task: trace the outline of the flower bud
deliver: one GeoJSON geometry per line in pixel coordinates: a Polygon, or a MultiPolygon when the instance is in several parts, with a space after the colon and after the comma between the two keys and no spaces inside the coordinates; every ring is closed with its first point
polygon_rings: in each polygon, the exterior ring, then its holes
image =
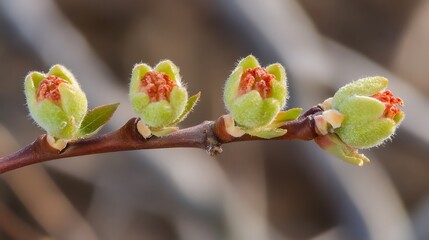
{"type": "Polygon", "coordinates": [[[251,55],[239,61],[237,66],[230,75],[226,83],[224,91],[224,101],[227,108],[238,126],[248,130],[252,130],[266,126],[272,122],[286,102],[287,94],[286,73],[282,65],[277,63],[271,65],[265,68],[261,67],[257,59],[254,56],[251,55]]]}
{"type": "Polygon", "coordinates": [[[199,93],[188,100],[188,94],[186,88],[182,85],[181,78],[179,74],[179,70],[175,64],[169,60],[165,60],[156,65],[154,69],[143,63],[135,65],[132,71],[130,87],[130,99],[133,109],[145,124],[151,129],[159,129],[163,128],[163,134],[171,132],[165,129],[171,127],[183,120],[192,109],[199,97],[199,93]]]}
{"type": "Polygon", "coordinates": [[[393,135],[396,129],[403,119],[405,115],[400,108],[403,104],[402,100],[394,96],[389,90],[385,90],[389,81],[382,77],[368,77],[353,82],[339,89],[332,99],[332,108],[344,115],[344,118],[340,126],[333,131],[340,137],[343,142],[354,148],[368,148],[376,146],[382,143],[393,135]]]}
{"type": "Polygon", "coordinates": [[[82,121],[87,111],[88,102],[85,95],[72,73],[63,66],[59,65],[54,65],[47,74],[39,72],[30,72],[25,79],[25,92],[28,108],[32,117],[39,126],[46,130],[49,136],[55,139],[64,139],[71,140],[77,138],[77,134],[82,121]]]}

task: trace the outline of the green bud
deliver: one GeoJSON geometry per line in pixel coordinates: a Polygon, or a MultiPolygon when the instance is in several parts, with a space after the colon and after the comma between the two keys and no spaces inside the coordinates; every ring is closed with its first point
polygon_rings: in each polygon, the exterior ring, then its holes
{"type": "Polygon", "coordinates": [[[56,140],[61,139],[72,140],[77,138],[80,125],[87,111],[88,102],[85,95],[72,73],[62,65],[54,65],[46,74],[39,72],[30,72],[25,79],[25,93],[27,104],[30,114],[37,124],[45,130],[51,138],[56,140]]]}
{"type": "Polygon", "coordinates": [[[353,82],[339,89],[332,99],[332,108],[343,114],[344,118],[340,127],[334,129],[335,132],[341,139],[345,143],[354,148],[368,148],[376,146],[382,143],[393,135],[396,129],[406,115],[398,108],[404,104],[401,99],[394,96],[389,90],[385,90],[389,81],[382,77],[368,77],[353,82]]]}
{"type": "MultiPolygon", "coordinates": [[[[135,65],[132,71],[130,86],[130,99],[133,109],[148,128],[152,129],[154,134],[158,131],[162,135],[169,134],[172,130],[167,131],[166,128],[171,129],[176,128],[167,128],[173,126],[185,118],[187,114],[191,111],[199,98],[199,94],[188,99],[188,94],[186,89],[183,85],[179,74],[179,70],[175,64],[169,60],[164,60],[157,64],[154,69],[143,63],[135,65]]],[[[150,136],[147,132],[145,135],[150,136]]]]}
{"type": "MultiPolygon", "coordinates": [[[[281,109],[286,103],[287,96],[286,73],[282,65],[277,63],[271,65],[265,68],[260,67],[258,60],[254,56],[250,55],[240,61],[227,80],[224,91],[224,101],[226,106],[236,123],[250,134],[255,135],[255,131],[266,132],[270,130],[263,127],[270,125],[279,113],[281,109]]],[[[270,138],[272,134],[263,134],[266,138],[270,138]]],[[[281,135],[286,133],[282,131],[281,135]]],[[[278,136],[279,133],[273,135],[278,136]]]]}

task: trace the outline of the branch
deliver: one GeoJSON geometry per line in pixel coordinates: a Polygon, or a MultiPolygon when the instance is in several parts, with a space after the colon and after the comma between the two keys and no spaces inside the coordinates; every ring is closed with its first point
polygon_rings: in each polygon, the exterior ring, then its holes
{"type": "MultiPolygon", "coordinates": [[[[221,146],[223,144],[242,141],[267,140],[247,135],[237,138],[230,136],[226,131],[224,122],[222,117],[214,121],[206,121],[198,125],[188,128],[180,130],[164,137],[152,137],[148,139],[144,139],[138,131],[136,125],[139,119],[135,118],[130,119],[124,126],[114,132],[108,133],[98,137],[78,140],[70,143],[64,150],[60,151],[51,147],[48,143],[46,138],[46,134],[42,135],[29,145],[22,149],[10,155],[0,158],[0,173],[2,173],[29,165],[55,159],[94,154],[121,151],[148,149],[171,148],[185,147],[192,148],[200,148],[205,150],[211,155],[216,155],[222,151],[221,146]]],[[[283,136],[271,139],[270,140],[313,140],[317,135],[315,128],[313,115],[317,114],[323,110],[319,106],[315,106],[307,111],[296,120],[287,122],[281,128],[287,129],[287,133],[283,136]]]]}

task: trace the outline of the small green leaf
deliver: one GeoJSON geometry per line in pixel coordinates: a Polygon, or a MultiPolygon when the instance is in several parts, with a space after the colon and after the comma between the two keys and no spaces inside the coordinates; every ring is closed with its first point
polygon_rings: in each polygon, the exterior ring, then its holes
{"type": "Polygon", "coordinates": [[[160,137],[168,135],[179,130],[179,128],[177,127],[163,127],[165,128],[160,128],[154,129],[156,128],[151,129],[153,135],[158,136],[156,137],[160,137]]]}
{"type": "Polygon", "coordinates": [[[246,130],[246,133],[252,136],[268,139],[274,138],[282,136],[287,133],[287,130],[285,129],[277,128],[271,129],[267,129],[263,128],[265,129],[251,130],[246,130]]]}
{"type": "Polygon", "coordinates": [[[188,99],[187,103],[183,112],[171,125],[172,126],[176,125],[177,124],[186,118],[187,116],[192,110],[198,101],[201,95],[201,92],[198,92],[198,93],[194,95],[188,99]]]}
{"type": "Polygon", "coordinates": [[[88,112],[85,116],[81,124],[79,131],[79,137],[88,137],[96,133],[102,126],[108,122],[118,107],[120,103],[114,103],[116,104],[112,104],[100,106],[93,109],[89,111],[88,112]]]}
{"type": "Polygon", "coordinates": [[[361,167],[364,163],[368,163],[370,160],[364,155],[359,153],[358,150],[350,146],[345,143],[339,138],[337,134],[332,133],[325,135],[316,137],[314,140],[322,149],[336,157],[349,163],[355,164],[361,167]]]}
{"type": "Polygon", "coordinates": [[[302,108],[293,108],[286,111],[282,111],[278,113],[274,120],[275,121],[288,121],[295,120],[301,114],[302,110],[302,108]]]}
{"type": "Polygon", "coordinates": [[[297,119],[300,115],[302,111],[302,108],[293,108],[286,111],[281,111],[277,114],[272,123],[267,126],[268,127],[273,128],[277,128],[281,126],[288,121],[291,121],[297,119]]]}

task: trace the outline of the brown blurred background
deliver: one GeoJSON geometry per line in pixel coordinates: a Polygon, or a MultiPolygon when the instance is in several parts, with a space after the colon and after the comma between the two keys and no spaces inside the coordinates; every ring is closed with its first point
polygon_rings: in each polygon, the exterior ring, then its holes
{"type": "Polygon", "coordinates": [[[154,66],[160,59],[172,59],[178,66],[191,94],[202,91],[203,95],[195,110],[181,126],[188,127],[208,119],[212,120],[225,113],[222,100],[223,84],[238,59],[251,53],[257,56],[264,66],[278,61],[286,66],[290,90],[289,107],[309,108],[332,95],[339,86],[364,76],[383,75],[390,79],[391,89],[405,100],[407,117],[394,139],[383,146],[366,152],[373,161],[361,168],[349,165],[327,155],[311,142],[262,142],[228,144],[220,156],[213,159],[200,150],[178,149],[125,152],[64,159],[19,169],[0,176],[0,239],[97,239],[212,240],[310,239],[319,240],[352,239],[398,240],[429,239],[429,164],[428,159],[429,129],[425,126],[429,120],[428,104],[429,80],[429,1],[348,0],[302,1],[284,0],[184,0],[180,1],[168,0],[106,0],[102,1],[64,0],[0,0],[0,154],[6,155],[33,141],[41,132],[28,116],[23,93],[23,78],[30,70],[47,71],[52,64],[60,63],[70,68],[79,80],[89,99],[90,107],[113,102],[121,102],[119,111],[102,131],[107,132],[118,128],[133,116],[127,97],[127,88],[132,66],[141,61],[154,66]]]}

